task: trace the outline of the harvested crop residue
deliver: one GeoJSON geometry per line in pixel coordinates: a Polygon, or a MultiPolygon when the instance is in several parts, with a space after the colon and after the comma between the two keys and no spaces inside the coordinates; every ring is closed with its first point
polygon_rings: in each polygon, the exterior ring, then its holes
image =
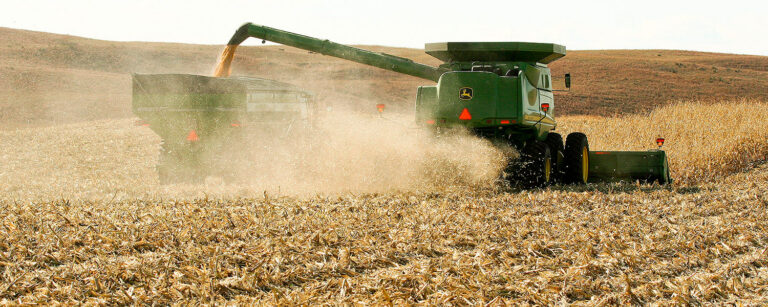
{"type": "Polygon", "coordinates": [[[7,302],[81,302],[121,304],[259,302],[273,304],[303,304],[373,302],[381,304],[425,303],[430,305],[500,303],[553,305],[558,303],[619,304],[661,302],[671,304],[740,302],[765,303],[768,298],[768,264],[765,255],[768,244],[768,169],[764,166],[752,172],[730,177],[725,182],[684,189],[664,189],[631,185],[599,185],[586,188],[523,192],[511,194],[460,189],[435,193],[370,194],[307,198],[265,197],[179,201],[161,200],[16,202],[4,201],[0,244],[3,259],[2,298],[7,302]]]}

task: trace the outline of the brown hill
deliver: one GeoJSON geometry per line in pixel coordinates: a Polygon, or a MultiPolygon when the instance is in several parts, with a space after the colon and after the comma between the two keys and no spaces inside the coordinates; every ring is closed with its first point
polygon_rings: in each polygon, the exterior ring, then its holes
{"type": "MultiPolygon", "coordinates": [[[[156,43],[103,41],[63,35],[4,28],[0,28],[0,127],[35,126],[107,118],[130,117],[130,73],[181,73],[210,74],[223,46],[156,43]]],[[[611,51],[570,51],[567,57],[550,65],[557,76],[568,71],[572,74],[574,86],[570,93],[558,93],[558,114],[584,114],[611,115],[642,113],[674,100],[720,100],[736,97],[752,97],[764,99],[768,97],[768,57],[666,50],[615,50],[611,51]]],[[[314,91],[323,105],[346,106],[361,110],[373,110],[373,104],[379,102],[388,103],[388,110],[404,112],[410,110],[417,87],[432,82],[284,46],[239,47],[233,67],[233,74],[271,78],[296,84],[314,91]]],[[[418,62],[435,65],[440,62],[417,49],[363,46],[370,49],[413,59],[418,62]]]]}

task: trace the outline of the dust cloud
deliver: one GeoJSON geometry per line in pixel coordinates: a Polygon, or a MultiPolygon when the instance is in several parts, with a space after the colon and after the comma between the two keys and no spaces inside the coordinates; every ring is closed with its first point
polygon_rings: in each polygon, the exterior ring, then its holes
{"type": "Polygon", "coordinates": [[[248,143],[249,159],[247,163],[231,161],[237,181],[230,181],[218,176],[208,176],[202,184],[183,184],[159,185],[156,166],[161,139],[147,127],[137,126],[134,119],[103,120],[47,127],[0,131],[0,155],[4,162],[0,166],[0,193],[3,199],[17,201],[83,200],[96,201],[115,201],[135,199],[187,199],[205,197],[262,197],[265,193],[272,196],[301,196],[332,195],[340,193],[373,193],[439,190],[459,186],[475,187],[493,185],[503,166],[504,153],[485,140],[460,132],[438,137],[415,126],[411,114],[386,114],[380,118],[376,115],[334,111],[317,118],[313,127],[307,133],[288,137],[258,138],[248,143]]]}
{"type": "Polygon", "coordinates": [[[253,163],[240,169],[240,177],[246,179],[249,185],[263,189],[276,189],[293,193],[378,192],[433,189],[449,186],[462,185],[472,186],[492,184],[502,169],[505,154],[486,141],[460,131],[455,131],[438,136],[415,125],[412,120],[412,115],[397,115],[381,117],[344,111],[333,111],[318,118],[313,126],[304,133],[299,132],[293,140],[266,142],[251,148],[253,163]]]}
{"type": "MultiPolygon", "coordinates": [[[[327,74],[307,74],[304,69],[296,71],[287,68],[277,73],[255,74],[265,78],[299,82],[298,86],[329,89],[321,107],[334,106],[335,110],[318,115],[309,130],[288,136],[260,131],[258,127],[243,127],[254,130],[246,147],[233,143],[232,150],[248,152],[246,160],[227,160],[224,155],[216,162],[229,164],[230,176],[211,175],[201,184],[160,185],[156,168],[162,139],[149,128],[135,125],[136,119],[130,112],[130,73],[177,73],[208,74],[214,63],[214,47],[153,45],[137,43],[124,50],[113,46],[96,46],[94,42],[66,38],[49,46],[36,46],[35,70],[29,74],[3,72],[0,89],[17,97],[34,97],[34,101],[9,101],[4,104],[21,110],[3,108],[3,128],[0,134],[0,199],[15,201],[85,200],[110,202],[131,199],[151,199],[217,197],[259,197],[263,195],[327,195],[341,193],[375,193],[437,190],[459,186],[489,186],[494,184],[503,167],[505,153],[487,141],[460,131],[438,137],[414,125],[412,113],[386,113],[382,115],[343,110],[344,106],[376,103],[338,89],[337,81],[327,78],[327,74]],[[10,76],[28,76],[28,79],[10,80],[10,76]],[[101,48],[113,48],[103,54],[101,48]]],[[[379,74],[344,75],[344,86],[365,91],[379,74]]],[[[230,62],[234,57],[234,48],[229,48],[220,54],[230,62]]],[[[291,63],[310,60],[301,55],[284,61],[291,63]]],[[[219,67],[218,75],[228,75],[231,67],[219,67]]],[[[394,92],[397,84],[385,83],[387,92],[394,92]]],[[[379,97],[378,92],[371,90],[370,97],[379,97]]],[[[325,60],[313,56],[312,61],[325,60]]],[[[325,66],[337,64],[321,62],[325,66]]]]}

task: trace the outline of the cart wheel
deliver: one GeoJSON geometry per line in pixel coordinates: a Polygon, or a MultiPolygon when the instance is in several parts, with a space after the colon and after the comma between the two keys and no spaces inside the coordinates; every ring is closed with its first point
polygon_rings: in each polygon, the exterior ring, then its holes
{"type": "Polygon", "coordinates": [[[179,146],[171,146],[166,144],[162,144],[159,152],[158,163],[156,166],[160,185],[165,185],[179,183],[191,183],[196,184],[204,182],[206,176],[206,172],[200,169],[197,154],[188,148],[184,148],[179,146]]]}
{"type": "Polygon", "coordinates": [[[589,150],[588,139],[583,133],[577,132],[567,135],[565,146],[564,159],[563,182],[569,184],[583,184],[587,183],[589,175],[589,158],[588,154],[589,150]]]}
{"type": "Polygon", "coordinates": [[[159,151],[158,162],[156,166],[156,170],[158,174],[159,182],[162,185],[166,185],[176,183],[180,181],[178,171],[180,167],[178,159],[174,155],[174,150],[167,145],[163,143],[159,151]]]}

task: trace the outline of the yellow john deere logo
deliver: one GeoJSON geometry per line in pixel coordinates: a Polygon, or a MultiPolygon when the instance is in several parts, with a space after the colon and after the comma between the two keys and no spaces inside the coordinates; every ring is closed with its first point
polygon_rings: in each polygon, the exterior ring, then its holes
{"type": "Polygon", "coordinates": [[[468,87],[464,87],[460,89],[459,94],[459,98],[463,100],[469,100],[473,98],[473,89],[468,87]]]}

